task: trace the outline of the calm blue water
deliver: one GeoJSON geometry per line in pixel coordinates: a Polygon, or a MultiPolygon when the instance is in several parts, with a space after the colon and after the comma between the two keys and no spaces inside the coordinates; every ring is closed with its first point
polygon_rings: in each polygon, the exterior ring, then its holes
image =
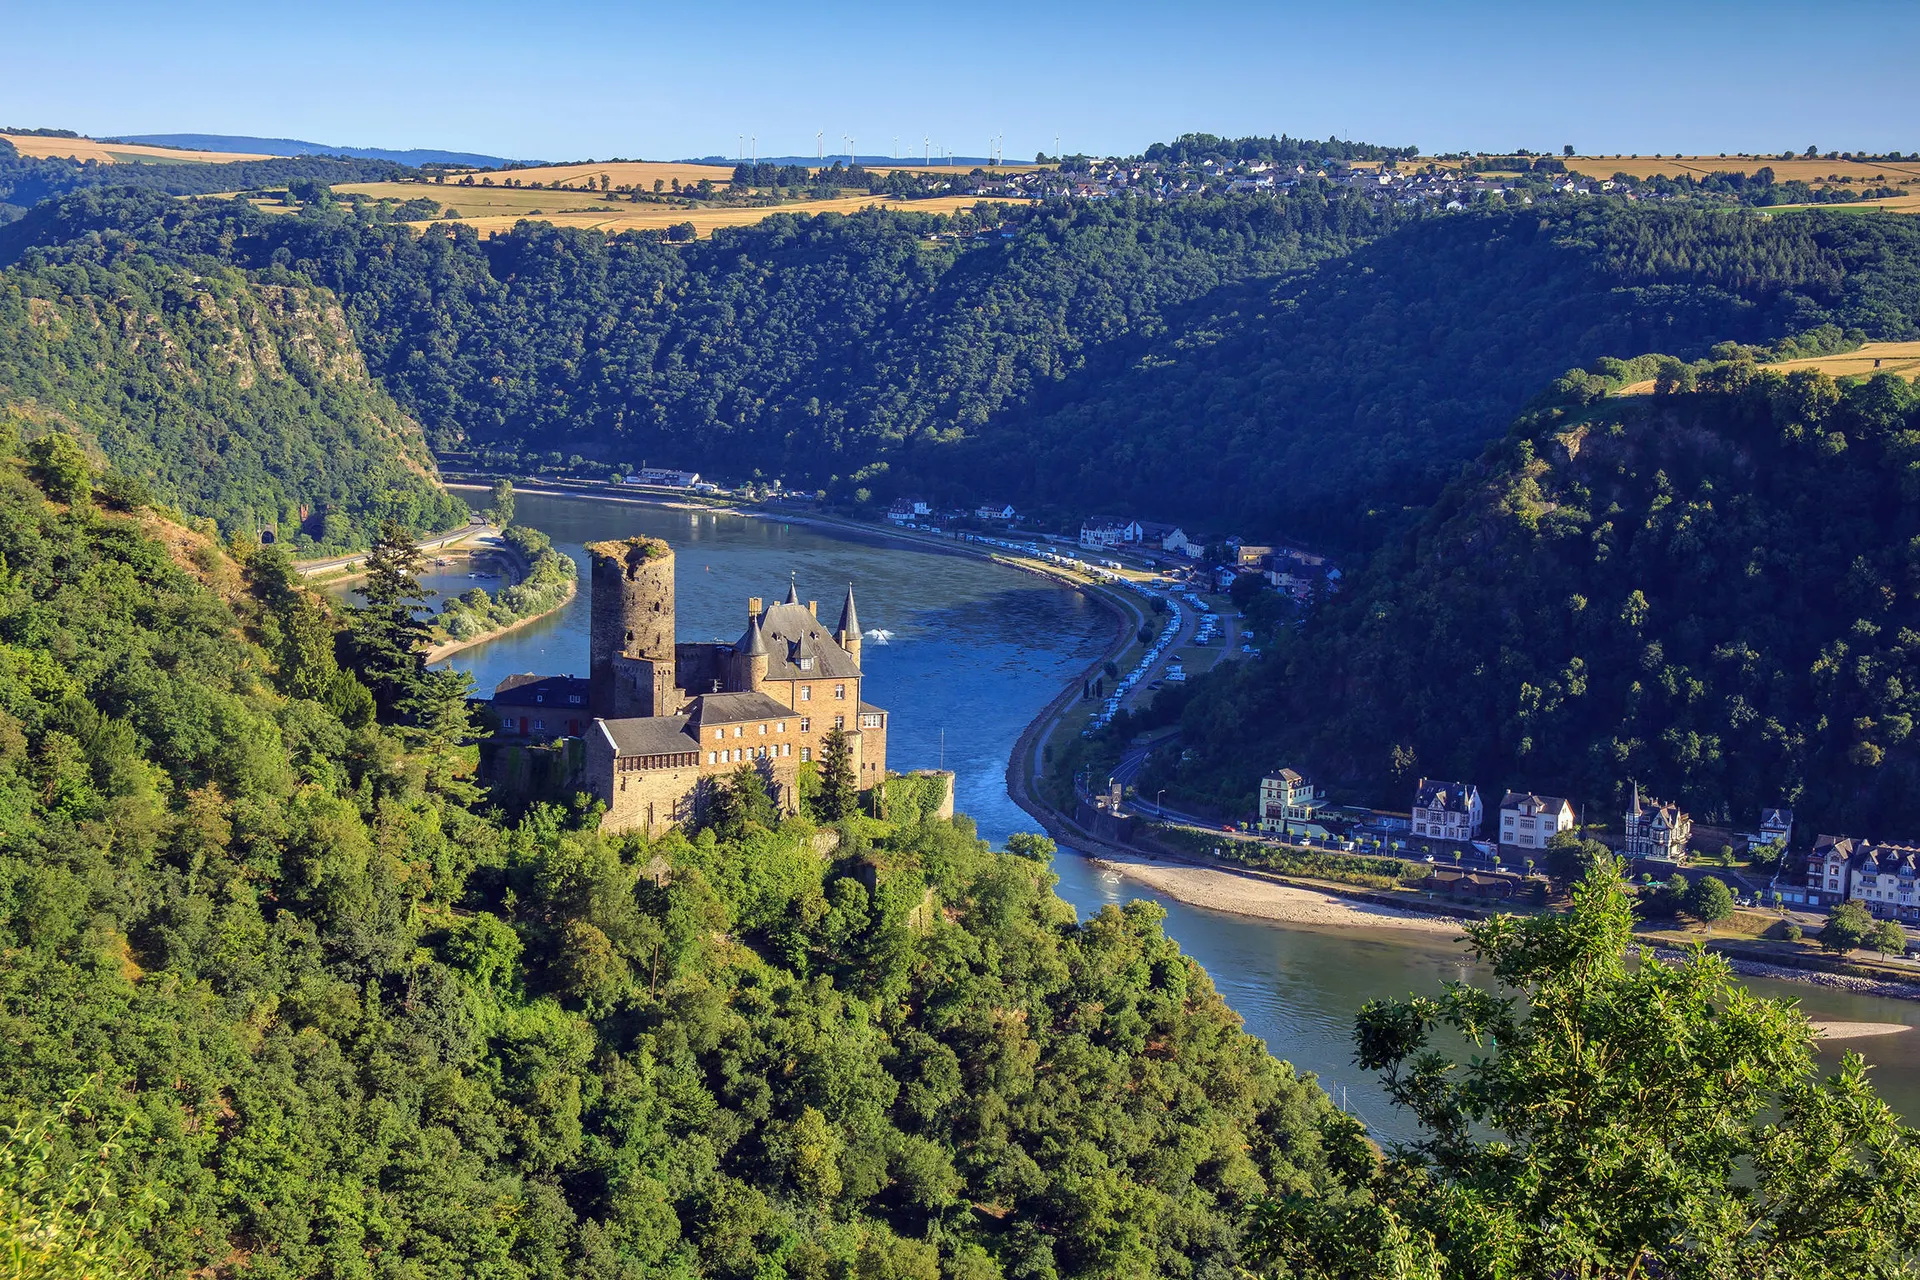
{"type": "MultiPolygon", "coordinates": [[[[1012,832],[1038,828],[1009,798],[1004,783],[1008,754],[1026,723],[1098,652],[1109,623],[1077,594],[989,562],[778,522],[587,499],[521,494],[516,518],[545,532],[585,569],[583,542],[642,533],[667,539],[676,551],[678,634],[682,640],[736,639],[744,627],[748,596],[783,597],[790,580],[832,623],[847,583],[853,581],[862,627],[893,633],[884,646],[869,639],[863,657],[867,699],[892,711],[888,764],[896,770],[945,765],[957,773],[957,804],[997,846],[1012,832]]],[[[1106,905],[1146,897],[1167,910],[1166,931],[1205,967],[1227,1000],[1276,1055],[1312,1073],[1387,1137],[1404,1132],[1376,1085],[1351,1067],[1352,1014],[1368,998],[1435,990],[1441,980],[1469,976],[1459,951],[1429,939],[1387,930],[1285,927],[1185,905],[1113,875],[1064,849],[1055,864],[1061,894],[1084,918],[1106,905]]],[[[513,633],[454,655],[449,664],[472,672],[482,693],[515,671],[586,675],[589,602],[585,589],[565,609],[513,633]]],[[[1813,1017],[1920,1025],[1920,1005],[1756,980],[1764,994],[1797,998],[1813,1017]]],[[[1878,1068],[1881,1092],[1907,1115],[1920,1115],[1920,1035],[1920,1031],[1854,1042],[1878,1068]]],[[[461,578],[447,583],[455,592],[473,584],[461,578]]]]}

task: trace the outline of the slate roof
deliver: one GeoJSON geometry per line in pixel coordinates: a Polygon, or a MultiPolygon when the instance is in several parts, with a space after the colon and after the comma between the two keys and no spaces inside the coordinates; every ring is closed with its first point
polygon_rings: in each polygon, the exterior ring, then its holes
{"type": "Polygon", "coordinates": [[[1560,797],[1510,791],[1502,798],[1501,809],[1517,808],[1530,800],[1542,810],[1557,813],[1564,807],[1571,808],[1570,802],[1560,797]]]}
{"type": "Polygon", "coordinates": [[[796,713],[767,694],[756,692],[705,693],[694,698],[690,720],[697,725],[714,725],[790,717],[796,713]]]}
{"type": "Polygon", "coordinates": [[[639,756],[699,751],[698,741],[688,730],[689,721],[687,716],[609,718],[595,720],[595,728],[602,733],[612,745],[617,756],[639,756]]]}
{"type": "Polygon", "coordinates": [[[537,676],[530,672],[507,676],[496,687],[492,701],[497,706],[585,707],[589,705],[590,680],[571,676],[537,676]]]}
{"type": "Polygon", "coordinates": [[[768,606],[761,617],[761,627],[769,654],[766,679],[786,681],[827,678],[858,678],[862,673],[853,658],[833,640],[825,625],[796,600],[768,606]],[[803,658],[812,658],[811,669],[803,669],[800,664],[803,658]]]}
{"type": "Polygon", "coordinates": [[[1471,812],[1471,803],[1474,791],[1471,784],[1424,779],[1418,781],[1414,807],[1467,814],[1471,812]]]}

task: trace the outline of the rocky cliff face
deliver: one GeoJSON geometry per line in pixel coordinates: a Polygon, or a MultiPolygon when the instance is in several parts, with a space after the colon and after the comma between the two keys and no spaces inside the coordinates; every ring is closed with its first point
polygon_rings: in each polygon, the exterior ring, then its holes
{"type": "Polygon", "coordinates": [[[440,527],[458,518],[461,505],[441,488],[420,427],[372,382],[339,301],[327,290],[304,284],[272,283],[231,268],[190,269],[137,260],[110,267],[17,267],[0,274],[0,407],[30,434],[57,429],[76,435],[97,459],[144,483],[161,499],[230,533],[270,530],[301,547],[358,545],[377,521],[390,516],[421,527],[440,527]]]}

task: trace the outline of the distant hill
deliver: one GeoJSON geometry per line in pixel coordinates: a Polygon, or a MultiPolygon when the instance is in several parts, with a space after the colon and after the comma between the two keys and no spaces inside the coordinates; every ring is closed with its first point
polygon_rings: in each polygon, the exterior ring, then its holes
{"type": "Polygon", "coordinates": [[[363,159],[384,160],[416,167],[427,164],[446,164],[496,167],[510,163],[530,163],[489,155],[421,148],[398,150],[320,144],[295,139],[183,133],[151,135],[123,135],[103,140],[218,152],[263,153],[284,156],[346,156],[363,159]]]}

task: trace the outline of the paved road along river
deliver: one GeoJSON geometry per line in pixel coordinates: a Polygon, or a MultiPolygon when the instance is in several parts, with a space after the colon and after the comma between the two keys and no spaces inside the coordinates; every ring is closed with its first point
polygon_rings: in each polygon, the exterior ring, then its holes
{"type": "MultiPolygon", "coordinates": [[[[547,533],[584,567],[584,541],[640,533],[664,537],[677,548],[678,633],[683,640],[735,639],[744,627],[747,597],[783,595],[790,578],[825,611],[836,608],[847,581],[854,581],[861,620],[869,630],[865,659],[870,700],[891,709],[890,765],[898,770],[942,764],[958,772],[958,805],[996,845],[1012,832],[1037,827],[1005,794],[1007,754],[1027,722],[1104,642],[1110,623],[1074,592],[988,562],[769,520],[589,499],[521,494],[516,518],[547,533]]],[[[1164,905],[1167,931],[1206,968],[1225,997],[1276,1055],[1312,1072],[1386,1137],[1405,1130],[1372,1081],[1351,1067],[1352,1013],[1368,998],[1428,989],[1467,970],[1461,952],[1433,939],[1374,929],[1285,927],[1185,905],[1119,878],[1064,850],[1056,863],[1060,893],[1085,917],[1107,904],[1148,897],[1164,905]]],[[[587,673],[588,594],[585,590],[556,614],[452,657],[450,664],[473,672],[482,693],[510,672],[587,673]]],[[[1797,998],[1815,1018],[1920,1025],[1920,1004],[1756,979],[1756,990],[1797,998]]],[[[1909,1116],[1920,1116],[1920,1031],[1855,1042],[1877,1070],[1882,1094],[1909,1116]]]]}

